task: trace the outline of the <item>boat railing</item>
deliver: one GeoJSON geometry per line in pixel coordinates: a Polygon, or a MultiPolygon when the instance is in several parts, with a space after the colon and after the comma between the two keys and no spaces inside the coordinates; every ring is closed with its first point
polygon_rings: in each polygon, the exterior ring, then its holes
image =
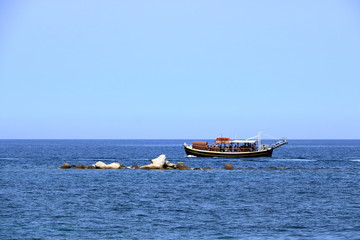
{"type": "Polygon", "coordinates": [[[266,150],[271,147],[270,146],[269,144],[262,144],[261,146],[260,144],[258,151],[262,150],[266,150]]]}
{"type": "Polygon", "coordinates": [[[272,148],[274,149],[279,147],[288,143],[287,139],[285,138],[281,138],[283,139],[280,139],[271,145],[271,149],[272,148]]]}

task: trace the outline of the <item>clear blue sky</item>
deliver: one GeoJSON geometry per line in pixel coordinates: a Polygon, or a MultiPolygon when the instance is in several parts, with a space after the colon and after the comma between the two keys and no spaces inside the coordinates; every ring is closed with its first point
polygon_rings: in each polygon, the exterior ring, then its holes
{"type": "Polygon", "coordinates": [[[151,138],[214,138],[220,135],[232,137],[250,137],[261,131],[276,136],[286,136],[290,138],[360,138],[360,2],[355,0],[311,0],[237,1],[186,0],[176,1],[58,0],[32,0],[28,1],[0,0],[0,138],[151,138]]]}

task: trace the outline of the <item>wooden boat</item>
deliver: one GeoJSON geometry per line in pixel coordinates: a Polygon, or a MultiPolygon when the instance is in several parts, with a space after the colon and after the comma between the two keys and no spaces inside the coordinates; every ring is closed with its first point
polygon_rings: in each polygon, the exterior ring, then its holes
{"type": "Polygon", "coordinates": [[[273,143],[269,145],[262,144],[261,139],[261,133],[257,136],[244,140],[232,140],[226,137],[218,137],[214,143],[210,145],[205,141],[195,141],[190,145],[184,144],[184,148],[187,156],[206,157],[225,157],[242,158],[249,157],[247,158],[262,157],[271,157],[274,149],[279,147],[288,143],[286,138],[280,139],[273,143]],[[252,139],[256,137],[258,138],[256,140],[252,139]]]}

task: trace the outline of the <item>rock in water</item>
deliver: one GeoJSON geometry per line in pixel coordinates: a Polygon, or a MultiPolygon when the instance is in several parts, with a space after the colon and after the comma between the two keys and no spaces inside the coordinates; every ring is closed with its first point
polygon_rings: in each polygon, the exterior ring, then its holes
{"type": "Polygon", "coordinates": [[[95,167],[101,169],[105,169],[107,165],[103,162],[101,161],[97,161],[99,162],[95,163],[95,167]]]}
{"type": "Polygon", "coordinates": [[[171,169],[175,169],[176,168],[176,164],[174,164],[166,160],[164,166],[164,168],[171,169]]]}
{"type": "Polygon", "coordinates": [[[121,164],[117,163],[113,163],[106,165],[105,168],[108,169],[117,169],[121,168],[121,164]]]}
{"type": "Polygon", "coordinates": [[[178,162],[176,165],[176,169],[182,170],[186,170],[190,169],[186,164],[182,162],[178,162]]]}
{"type": "Polygon", "coordinates": [[[224,165],[224,169],[229,170],[233,170],[234,168],[232,164],[228,163],[224,165]]]}
{"type": "Polygon", "coordinates": [[[145,165],[138,168],[141,169],[163,169],[163,167],[159,167],[155,166],[152,164],[147,164],[149,165],[145,165]]]}
{"type": "Polygon", "coordinates": [[[64,169],[68,169],[72,167],[71,165],[67,163],[63,163],[61,167],[60,168],[64,169]]]}
{"type": "Polygon", "coordinates": [[[163,167],[166,161],[166,156],[163,154],[158,157],[152,160],[151,161],[154,167],[163,167]]]}
{"type": "Polygon", "coordinates": [[[166,156],[163,154],[158,157],[150,161],[153,163],[147,165],[141,166],[140,169],[164,169],[164,167],[166,160],[166,156]]]}
{"type": "Polygon", "coordinates": [[[87,166],[80,164],[78,164],[74,167],[77,169],[84,169],[89,168],[87,166]]]}

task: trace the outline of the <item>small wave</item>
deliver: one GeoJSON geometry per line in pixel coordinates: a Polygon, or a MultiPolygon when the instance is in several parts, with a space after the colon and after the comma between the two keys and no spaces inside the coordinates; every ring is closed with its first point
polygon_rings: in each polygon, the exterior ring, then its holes
{"type": "Polygon", "coordinates": [[[308,162],[312,162],[317,161],[316,159],[312,159],[296,158],[283,158],[285,159],[278,158],[280,159],[275,159],[273,160],[280,161],[295,161],[308,162]]]}
{"type": "Polygon", "coordinates": [[[25,158],[8,158],[4,157],[6,158],[0,158],[0,160],[18,160],[27,159],[25,158]]]}
{"type": "Polygon", "coordinates": [[[185,157],[190,158],[196,158],[196,156],[192,155],[188,155],[185,157]]]}
{"type": "Polygon", "coordinates": [[[83,161],[92,161],[96,160],[103,161],[114,160],[118,160],[120,159],[112,158],[82,158],[78,160],[83,161]]]}
{"type": "Polygon", "coordinates": [[[351,159],[350,161],[360,162],[360,159],[351,159]]]}

